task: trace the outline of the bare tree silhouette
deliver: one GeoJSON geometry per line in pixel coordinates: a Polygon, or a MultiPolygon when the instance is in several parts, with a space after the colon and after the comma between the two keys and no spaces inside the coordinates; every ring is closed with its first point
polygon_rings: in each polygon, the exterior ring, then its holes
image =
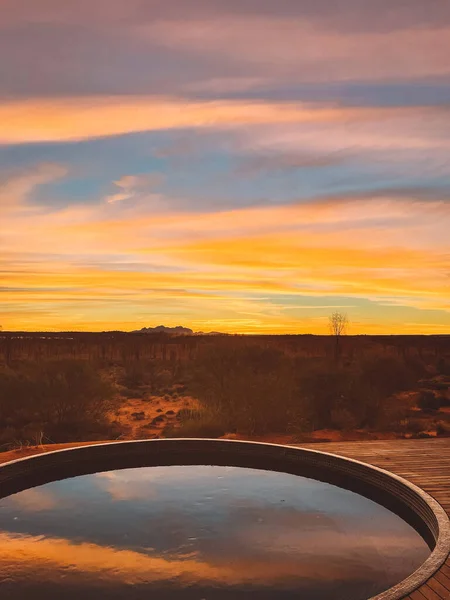
{"type": "Polygon", "coordinates": [[[338,361],[340,354],[340,342],[341,336],[345,334],[347,330],[349,321],[347,315],[343,313],[336,311],[329,318],[329,327],[331,335],[335,337],[335,360],[338,361]]]}

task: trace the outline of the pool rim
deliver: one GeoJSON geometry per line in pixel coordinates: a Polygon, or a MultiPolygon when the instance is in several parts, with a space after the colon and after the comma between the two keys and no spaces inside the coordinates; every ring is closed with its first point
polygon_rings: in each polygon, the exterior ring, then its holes
{"type": "MultiPolygon", "coordinates": [[[[139,462],[135,467],[152,466],[218,464],[253,468],[251,463],[261,460],[265,463],[254,467],[269,470],[281,472],[294,472],[275,467],[281,465],[300,471],[293,474],[302,475],[301,469],[319,469],[322,481],[326,481],[324,474],[344,479],[347,485],[340,486],[345,489],[353,489],[347,486],[352,482],[363,491],[356,492],[370,498],[369,489],[404,508],[405,512],[413,513],[434,539],[435,545],[427,559],[410,575],[395,585],[366,600],[399,600],[404,599],[431,578],[445,562],[450,552],[450,520],[445,510],[432,496],[406,479],[386,470],[357,460],[326,452],[297,446],[238,440],[199,438],[172,438],[163,439],[120,441],[91,444],[47,452],[13,460],[0,465],[0,498],[43,484],[36,481],[38,474],[51,478],[43,483],[63,479],[61,469],[70,467],[75,468],[75,474],[67,475],[66,478],[101,471],[94,465],[119,459],[139,462]],[[3,494],[4,485],[14,490],[3,494]],[[245,464],[236,464],[237,459],[245,464]]],[[[124,466],[112,466],[102,470],[115,470],[123,468],[133,468],[133,463],[124,466]]],[[[373,501],[383,504],[379,499],[373,501]]]]}

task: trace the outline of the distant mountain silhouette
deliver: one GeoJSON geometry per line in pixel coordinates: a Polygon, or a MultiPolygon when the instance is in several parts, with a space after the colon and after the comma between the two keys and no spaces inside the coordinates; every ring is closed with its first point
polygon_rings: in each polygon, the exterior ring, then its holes
{"type": "Polygon", "coordinates": [[[189,328],[181,326],[169,327],[162,325],[154,327],[143,327],[142,329],[133,331],[130,333],[140,333],[151,334],[164,333],[172,336],[185,335],[205,336],[208,335],[229,335],[217,331],[207,332],[200,331],[196,332],[189,328]]]}
{"type": "Polygon", "coordinates": [[[204,336],[211,335],[230,335],[221,332],[215,331],[208,332],[198,331],[200,332],[195,332],[194,335],[199,335],[197,336],[206,335],[204,336]]]}
{"type": "Polygon", "coordinates": [[[192,329],[180,326],[171,327],[167,327],[163,325],[153,327],[145,327],[139,330],[134,331],[131,333],[145,333],[149,334],[158,333],[166,333],[172,335],[193,335],[194,333],[192,329]]]}

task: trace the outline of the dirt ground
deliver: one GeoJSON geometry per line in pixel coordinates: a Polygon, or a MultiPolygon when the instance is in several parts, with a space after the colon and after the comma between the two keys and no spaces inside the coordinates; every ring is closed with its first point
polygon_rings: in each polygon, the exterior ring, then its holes
{"type": "Polygon", "coordinates": [[[121,439],[149,439],[160,437],[166,426],[175,425],[177,421],[177,416],[181,409],[195,410],[198,406],[198,402],[193,398],[189,396],[180,396],[176,398],[169,396],[151,396],[143,399],[133,398],[124,400],[120,408],[110,415],[110,419],[118,423],[123,426],[126,432],[121,439]]]}

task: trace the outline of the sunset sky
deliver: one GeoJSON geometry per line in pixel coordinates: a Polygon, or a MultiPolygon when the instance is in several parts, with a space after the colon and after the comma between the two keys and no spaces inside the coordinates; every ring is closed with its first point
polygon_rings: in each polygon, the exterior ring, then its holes
{"type": "Polygon", "coordinates": [[[327,333],[328,315],[336,310],[348,313],[352,333],[450,333],[450,1],[441,0],[0,0],[0,324],[4,330],[128,330],[157,325],[184,325],[196,330],[247,333],[327,333]]]}

